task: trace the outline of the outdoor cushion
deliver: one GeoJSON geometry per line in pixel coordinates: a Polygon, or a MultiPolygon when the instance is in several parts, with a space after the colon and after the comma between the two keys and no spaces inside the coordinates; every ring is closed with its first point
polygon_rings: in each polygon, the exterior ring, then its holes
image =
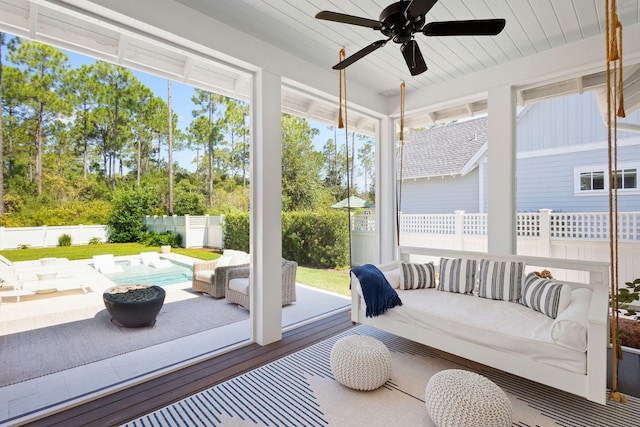
{"type": "Polygon", "coordinates": [[[588,321],[588,315],[592,294],[591,289],[582,288],[571,291],[571,301],[565,310],[559,313],[552,325],[551,334],[552,339],[555,343],[564,347],[581,351],[587,351],[588,321]]]}
{"type": "Polygon", "coordinates": [[[215,275],[215,270],[200,270],[195,273],[195,278],[198,280],[202,281],[209,282],[213,281],[214,273],[215,275]]]}
{"type": "Polygon", "coordinates": [[[533,273],[529,273],[526,277],[521,298],[521,304],[540,312],[554,319],[568,306],[571,298],[571,290],[570,286],[562,283],[547,279],[541,278],[533,273]]]}
{"type": "Polygon", "coordinates": [[[405,290],[430,288],[435,287],[436,283],[435,278],[435,268],[433,262],[425,263],[424,264],[403,262],[402,264],[401,289],[405,290]]]}
{"type": "Polygon", "coordinates": [[[514,302],[519,302],[521,296],[522,284],[524,274],[525,262],[496,261],[483,259],[480,260],[479,275],[479,289],[478,296],[484,298],[509,301],[514,302]]]}
{"type": "Polygon", "coordinates": [[[469,259],[459,259],[441,258],[440,263],[439,283],[436,289],[443,291],[466,294],[471,294],[475,288],[476,261],[469,259]]]}
{"type": "Polygon", "coordinates": [[[249,279],[247,278],[234,278],[230,280],[229,281],[229,289],[239,292],[245,295],[248,295],[249,291],[249,279]]]}

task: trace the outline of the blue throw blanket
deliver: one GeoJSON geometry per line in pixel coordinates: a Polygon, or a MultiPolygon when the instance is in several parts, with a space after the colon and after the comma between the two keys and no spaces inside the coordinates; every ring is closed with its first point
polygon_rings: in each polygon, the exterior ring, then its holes
{"type": "Polygon", "coordinates": [[[365,264],[351,269],[351,271],[359,280],[366,305],[366,317],[374,317],[382,314],[389,309],[402,304],[402,303],[397,293],[389,283],[386,278],[380,270],[372,264],[365,264]]]}

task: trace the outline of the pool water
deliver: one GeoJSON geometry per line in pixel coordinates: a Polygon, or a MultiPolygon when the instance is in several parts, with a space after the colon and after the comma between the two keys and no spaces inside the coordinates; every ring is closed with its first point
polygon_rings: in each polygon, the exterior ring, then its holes
{"type": "Polygon", "coordinates": [[[145,284],[163,286],[192,281],[192,267],[172,261],[173,266],[162,268],[157,268],[139,263],[130,264],[130,261],[119,261],[115,263],[123,267],[123,272],[107,274],[104,275],[118,285],[139,284],[145,284]]]}

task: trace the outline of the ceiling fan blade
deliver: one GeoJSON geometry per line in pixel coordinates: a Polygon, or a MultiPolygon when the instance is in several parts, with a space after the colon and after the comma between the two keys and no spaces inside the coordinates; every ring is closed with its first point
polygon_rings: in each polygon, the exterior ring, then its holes
{"type": "Polygon", "coordinates": [[[505,26],[505,19],[486,19],[484,20],[467,20],[453,21],[431,22],[425,25],[422,31],[426,36],[476,36],[487,35],[491,36],[499,34],[505,26]]]}
{"type": "Polygon", "coordinates": [[[412,21],[416,21],[423,18],[431,9],[437,2],[439,0],[412,0],[405,11],[405,15],[408,19],[412,21]]]}
{"type": "Polygon", "coordinates": [[[378,49],[384,46],[390,39],[380,40],[376,41],[345,59],[332,67],[333,69],[338,70],[343,69],[357,61],[365,56],[378,49]]]}
{"type": "Polygon", "coordinates": [[[420,74],[427,70],[427,66],[423,56],[416,41],[415,40],[411,40],[402,46],[401,44],[401,50],[408,67],[412,76],[420,74]]]}
{"type": "Polygon", "coordinates": [[[318,19],[326,20],[341,23],[351,24],[375,29],[377,30],[382,28],[382,22],[374,20],[335,12],[327,11],[322,11],[318,13],[314,16],[318,19]]]}

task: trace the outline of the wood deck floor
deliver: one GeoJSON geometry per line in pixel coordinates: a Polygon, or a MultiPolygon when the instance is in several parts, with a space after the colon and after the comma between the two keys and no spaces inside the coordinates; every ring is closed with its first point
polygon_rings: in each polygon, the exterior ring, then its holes
{"type": "Polygon", "coordinates": [[[342,332],[353,326],[348,312],[343,312],[285,333],[282,340],[264,347],[253,344],[217,357],[115,393],[33,422],[29,426],[97,426],[101,427],[119,425],[189,396],[195,393],[254,369],[342,332]]]}

